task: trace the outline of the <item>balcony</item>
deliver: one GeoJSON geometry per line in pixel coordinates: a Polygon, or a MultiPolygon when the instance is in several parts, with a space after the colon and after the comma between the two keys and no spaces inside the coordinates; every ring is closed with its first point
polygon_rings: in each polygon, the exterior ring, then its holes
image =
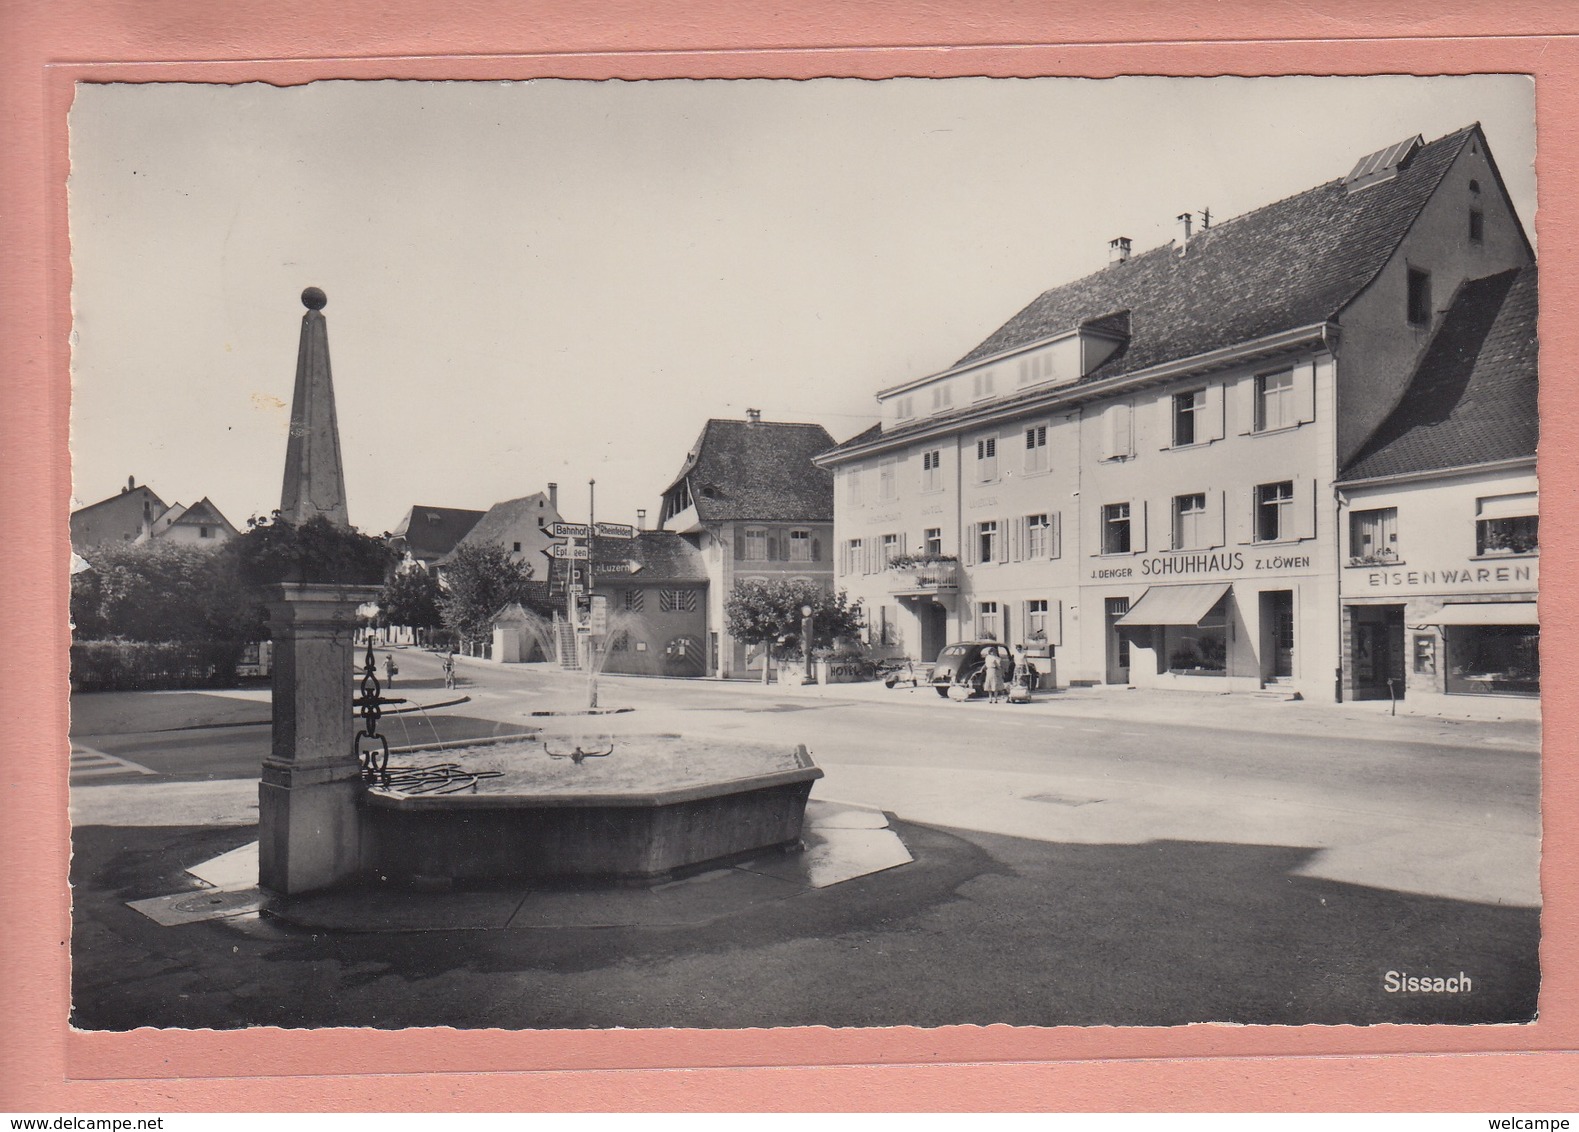
{"type": "Polygon", "coordinates": [[[959,590],[959,564],[956,558],[948,556],[908,556],[893,560],[887,568],[888,590],[893,596],[912,596],[953,595],[959,590]]]}

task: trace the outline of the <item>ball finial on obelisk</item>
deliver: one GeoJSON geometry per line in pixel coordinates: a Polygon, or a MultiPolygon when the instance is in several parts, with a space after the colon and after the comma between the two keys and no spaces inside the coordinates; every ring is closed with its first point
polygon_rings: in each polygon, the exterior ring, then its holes
{"type": "Polygon", "coordinates": [[[309,286],[300,295],[307,312],[303,316],[280,513],[297,524],[320,515],[342,528],[349,526],[325,318],[321,311],[328,301],[322,289],[309,286]]]}

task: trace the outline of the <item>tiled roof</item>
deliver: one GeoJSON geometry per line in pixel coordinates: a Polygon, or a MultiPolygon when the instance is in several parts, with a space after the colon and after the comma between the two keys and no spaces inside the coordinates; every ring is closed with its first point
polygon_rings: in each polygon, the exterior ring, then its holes
{"type": "Polygon", "coordinates": [[[1342,474],[1346,480],[1443,470],[1535,455],[1538,435],[1537,400],[1537,270],[1534,266],[1472,281],[1461,287],[1398,404],[1342,474]]]}
{"type": "Polygon", "coordinates": [[[674,532],[658,531],[641,531],[635,540],[596,540],[601,557],[618,558],[619,548],[611,547],[604,552],[604,544],[623,542],[629,557],[643,564],[643,569],[630,578],[636,581],[706,582],[708,577],[701,552],[685,538],[674,532]]]}
{"type": "Polygon", "coordinates": [[[1173,242],[1043,293],[955,364],[973,363],[1125,311],[1130,312],[1129,342],[1083,380],[1090,381],[1139,370],[1329,319],[1358,294],[1387,261],[1457,155],[1479,126],[1470,126],[1419,148],[1394,178],[1351,192],[1337,179],[1196,233],[1182,253],[1173,242]]]}
{"type": "Polygon", "coordinates": [[[390,537],[404,538],[407,546],[414,558],[438,558],[449,553],[460,540],[475,526],[486,512],[477,510],[417,505],[411,508],[390,537]]]}
{"type": "Polygon", "coordinates": [[[512,533],[516,535],[538,529],[537,518],[544,517],[549,523],[561,518],[550,504],[546,491],[524,497],[497,503],[479,517],[471,527],[456,543],[504,543],[512,533]]]}
{"type": "Polygon", "coordinates": [[[179,524],[209,524],[220,525],[235,533],[235,528],[212,503],[206,496],[188,508],[172,520],[171,525],[179,524]]]}
{"type": "Polygon", "coordinates": [[[828,522],[833,518],[833,474],[812,464],[813,457],[833,447],[832,437],[821,425],[709,419],[679,474],[670,486],[687,479],[699,519],[705,522],[745,520],[828,522]]]}

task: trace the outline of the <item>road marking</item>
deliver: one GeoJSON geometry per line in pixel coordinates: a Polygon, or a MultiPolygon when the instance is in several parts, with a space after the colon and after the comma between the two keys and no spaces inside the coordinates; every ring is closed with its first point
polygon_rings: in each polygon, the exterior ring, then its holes
{"type": "Polygon", "coordinates": [[[130,773],[146,776],[155,776],[156,772],[140,764],[90,748],[73,744],[70,759],[70,775],[76,778],[91,778],[130,773]]]}

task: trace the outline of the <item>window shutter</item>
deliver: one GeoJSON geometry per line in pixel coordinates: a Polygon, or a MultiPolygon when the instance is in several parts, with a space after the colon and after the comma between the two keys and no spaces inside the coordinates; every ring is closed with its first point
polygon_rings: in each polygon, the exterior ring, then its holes
{"type": "Polygon", "coordinates": [[[1215,513],[1208,516],[1208,531],[1212,540],[1211,545],[1214,549],[1226,545],[1226,523],[1227,491],[1208,491],[1207,496],[1208,504],[1215,513]]]}
{"type": "Polygon", "coordinates": [[[966,535],[963,557],[965,565],[970,566],[976,564],[979,542],[979,526],[975,523],[969,523],[966,529],[966,535]]]}
{"type": "Polygon", "coordinates": [[[810,541],[810,546],[811,560],[814,562],[820,562],[820,540],[814,537],[810,541]]]}
{"type": "Polygon", "coordinates": [[[1222,440],[1225,435],[1225,395],[1224,384],[1214,383],[1207,386],[1205,393],[1205,405],[1197,422],[1197,439],[1208,441],[1222,440]]]}
{"type": "Polygon", "coordinates": [[[735,559],[742,562],[745,558],[745,535],[741,528],[734,529],[735,555],[735,559]]]}
{"type": "Polygon", "coordinates": [[[1022,561],[1024,557],[1023,545],[1026,531],[1027,519],[1022,517],[1016,519],[1012,525],[1012,535],[1011,558],[1017,562],[1022,561]]]}
{"type": "Polygon", "coordinates": [[[1295,365],[1293,372],[1295,410],[1299,423],[1308,423],[1314,421],[1316,416],[1315,407],[1316,384],[1314,379],[1315,373],[1315,361],[1295,365]]]}
{"type": "Polygon", "coordinates": [[[1238,381],[1234,398],[1236,410],[1239,414],[1236,431],[1240,435],[1251,435],[1255,430],[1256,416],[1257,380],[1253,374],[1238,381]]]}
{"type": "Polygon", "coordinates": [[[1062,600],[1057,600],[1049,603],[1046,632],[1048,644],[1055,647],[1059,647],[1063,645],[1062,634],[1063,623],[1062,610],[1062,600]]]}
{"type": "Polygon", "coordinates": [[[1007,518],[999,518],[998,523],[997,555],[999,563],[1005,563],[1009,561],[1009,547],[1011,520],[1007,518]]]}
{"type": "Polygon", "coordinates": [[[1158,429],[1157,441],[1159,449],[1166,450],[1173,446],[1173,431],[1174,397],[1170,392],[1162,395],[1158,401],[1154,416],[1158,429]]]}
{"type": "Polygon", "coordinates": [[[1137,552],[1145,552],[1148,546],[1149,511],[1147,501],[1131,502],[1131,550],[1137,552]]]}
{"type": "Polygon", "coordinates": [[[1050,559],[1057,559],[1061,557],[1062,526],[1061,522],[1062,512],[1052,512],[1049,516],[1048,549],[1050,559]]]}
{"type": "Polygon", "coordinates": [[[1309,480],[1309,502],[1302,507],[1297,499],[1295,504],[1300,516],[1300,525],[1299,538],[1304,539],[1315,539],[1317,531],[1319,500],[1320,500],[1319,483],[1316,479],[1309,480]]]}
{"type": "Polygon", "coordinates": [[[1256,487],[1250,486],[1245,488],[1245,494],[1231,510],[1238,516],[1237,521],[1239,527],[1236,533],[1236,541],[1241,544],[1250,544],[1255,541],[1256,523],[1256,487]]]}

